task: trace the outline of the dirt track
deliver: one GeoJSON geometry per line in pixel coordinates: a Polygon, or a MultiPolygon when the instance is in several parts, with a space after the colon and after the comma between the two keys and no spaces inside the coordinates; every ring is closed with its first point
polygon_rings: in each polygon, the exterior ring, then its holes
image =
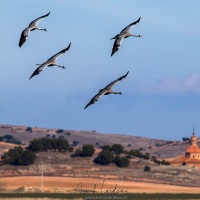
{"type": "MultiPolygon", "coordinates": [[[[165,184],[161,184],[145,183],[128,181],[108,180],[99,179],[91,178],[84,178],[52,177],[44,177],[43,182],[43,191],[56,192],[54,191],[61,192],[75,192],[76,189],[80,191],[81,190],[94,190],[94,186],[96,192],[106,192],[106,190],[113,191],[115,188],[115,191],[119,190],[123,192],[134,193],[199,193],[200,189],[197,187],[188,187],[169,185],[165,184]],[[82,182],[82,187],[80,186],[82,182]]],[[[25,177],[16,177],[0,178],[0,183],[4,185],[6,189],[10,191],[15,190],[20,187],[32,188],[37,189],[41,189],[41,177],[31,176],[25,177]]]]}

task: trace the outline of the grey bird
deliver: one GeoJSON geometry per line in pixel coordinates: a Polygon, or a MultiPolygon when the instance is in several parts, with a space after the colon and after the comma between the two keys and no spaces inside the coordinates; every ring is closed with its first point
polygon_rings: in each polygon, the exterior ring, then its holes
{"type": "Polygon", "coordinates": [[[56,61],[57,59],[67,51],[68,51],[71,45],[71,41],[69,45],[67,48],[66,48],[62,50],[56,54],[54,55],[45,62],[42,64],[35,64],[40,66],[33,72],[33,73],[29,79],[30,80],[33,76],[37,75],[43,70],[47,67],[56,66],[60,67],[64,69],[66,69],[65,67],[57,64],[56,61]]]}
{"type": "Polygon", "coordinates": [[[116,92],[112,90],[112,87],[119,82],[125,78],[126,78],[127,74],[128,76],[129,70],[125,75],[112,82],[109,84],[104,88],[99,91],[98,94],[95,95],[85,107],[84,109],[85,109],[92,104],[94,104],[97,100],[98,102],[98,99],[104,95],[115,94],[123,94],[120,92],[116,92]]]}
{"type": "Polygon", "coordinates": [[[132,23],[123,29],[120,33],[115,36],[116,37],[111,38],[111,40],[114,39],[115,39],[115,40],[112,50],[111,56],[116,52],[119,50],[121,44],[123,39],[131,36],[138,37],[143,37],[140,35],[134,35],[129,32],[131,28],[132,28],[140,21],[141,17],[138,17],[140,18],[136,21],[132,23]]]}
{"type": "Polygon", "coordinates": [[[19,47],[21,47],[25,42],[30,32],[31,31],[38,30],[42,30],[47,32],[46,28],[39,28],[37,24],[38,24],[39,21],[46,17],[51,13],[49,11],[49,13],[38,18],[34,20],[29,24],[27,28],[26,28],[22,31],[21,36],[19,42],[19,47]]]}

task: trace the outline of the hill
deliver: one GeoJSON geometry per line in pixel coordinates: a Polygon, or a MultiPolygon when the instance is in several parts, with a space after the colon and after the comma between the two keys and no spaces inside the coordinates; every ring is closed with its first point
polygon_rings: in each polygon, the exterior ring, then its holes
{"type": "MultiPolygon", "coordinates": [[[[122,134],[113,134],[99,133],[94,130],[93,131],[71,130],[54,129],[33,127],[18,126],[1,124],[0,127],[0,136],[9,135],[13,136],[17,141],[21,141],[21,144],[28,145],[31,140],[35,138],[46,137],[56,137],[54,138],[62,137],[68,140],[71,145],[74,146],[80,147],[84,144],[93,144],[96,148],[100,148],[100,146],[117,143],[123,145],[127,150],[134,149],[140,149],[142,153],[149,152],[151,156],[155,156],[160,159],[165,158],[171,158],[176,157],[183,154],[189,144],[184,142],[178,141],[174,141],[155,139],[147,138],[143,137],[126,135],[122,134]]],[[[2,149],[4,150],[7,148],[2,148],[0,143],[0,156],[2,153],[2,149]]]]}
{"type": "Polygon", "coordinates": [[[174,141],[155,139],[147,138],[143,137],[126,135],[118,134],[113,134],[99,133],[94,130],[92,131],[71,130],[53,129],[33,127],[18,126],[1,124],[0,127],[0,136],[9,135],[13,136],[17,140],[21,141],[21,144],[28,145],[31,140],[35,138],[46,137],[53,137],[57,138],[59,137],[63,137],[68,140],[71,145],[79,147],[85,144],[93,144],[96,148],[100,148],[100,146],[106,145],[110,145],[116,143],[123,145],[127,150],[134,149],[139,149],[143,152],[149,152],[150,154],[162,159],[163,158],[172,158],[183,154],[188,145],[189,144],[178,141],[174,141]]]}
{"type": "MultiPolygon", "coordinates": [[[[23,145],[28,145],[30,140],[41,137],[63,137],[67,139],[69,143],[77,148],[81,147],[84,144],[93,144],[96,148],[95,154],[91,157],[71,157],[71,152],[49,152],[51,151],[37,153],[35,162],[33,164],[26,166],[20,166],[4,165],[0,166],[0,179],[4,180],[6,177],[39,176],[41,175],[41,169],[43,169],[43,175],[46,177],[66,177],[71,178],[74,180],[82,178],[92,179],[111,180],[137,182],[171,184],[169,185],[196,186],[200,186],[200,178],[199,180],[200,173],[199,169],[185,166],[179,167],[167,166],[159,165],[149,160],[145,160],[137,158],[130,159],[130,165],[125,168],[119,168],[113,163],[105,166],[96,164],[93,161],[99,152],[102,145],[118,143],[123,145],[127,150],[132,149],[139,149],[143,152],[149,152],[151,157],[153,155],[159,159],[176,157],[181,154],[186,150],[188,143],[184,143],[180,141],[175,141],[161,140],[134,136],[115,134],[108,134],[98,133],[95,131],[85,131],[54,129],[31,127],[18,126],[4,125],[0,125],[0,135],[1,137],[10,135],[18,141],[20,140],[23,145]],[[147,164],[152,169],[148,172],[144,172],[144,168],[147,164]]],[[[0,146],[5,148],[3,150],[11,148],[16,144],[9,144],[1,141],[0,146]]]]}

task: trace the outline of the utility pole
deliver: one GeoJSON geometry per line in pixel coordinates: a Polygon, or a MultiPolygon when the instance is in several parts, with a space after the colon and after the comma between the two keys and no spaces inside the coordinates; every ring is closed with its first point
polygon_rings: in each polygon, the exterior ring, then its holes
{"type": "Polygon", "coordinates": [[[43,163],[41,166],[41,191],[43,191],[43,163]]]}

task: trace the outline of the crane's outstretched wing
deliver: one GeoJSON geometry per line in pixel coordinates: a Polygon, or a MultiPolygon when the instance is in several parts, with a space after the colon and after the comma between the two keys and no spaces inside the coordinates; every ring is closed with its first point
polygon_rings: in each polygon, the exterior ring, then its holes
{"type": "Polygon", "coordinates": [[[141,18],[140,16],[139,19],[125,27],[120,33],[120,34],[124,34],[122,33],[127,32],[132,28],[138,23],[139,23],[139,22],[141,18]]]}
{"type": "Polygon", "coordinates": [[[36,25],[39,21],[46,17],[51,13],[49,11],[49,13],[38,18],[32,21],[29,25],[29,27],[36,25]]]}
{"type": "Polygon", "coordinates": [[[85,109],[92,104],[94,104],[97,100],[98,102],[98,99],[104,95],[107,91],[103,89],[101,89],[98,94],[95,95],[85,107],[84,109],[85,109]]]}
{"type": "Polygon", "coordinates": [[[56,54],[52,56],[52,57],[47,60],[47,62],[52,61],[54,61],[63,54],[67,51],[68,51],[71,45],[71,41],[69,45],[67,48],[66,48],[62,50],[56,54]]]}
{"type": "Polygon", "coordinates": [[[33,76],[37,75],[48,66],[48,63],[46,62],[42,64],[33,72],[33,73],[29,79],[30,80],[33,76]]]}
{"type": "Polygon", "coordinates": [[[21,34],[21,36],[19,42],[19,47],[21,47],[25,42],[30,32],[30,30],[31,29],[27,28],[23,30],[21,34]]]}
{"type": "Polygon", "coordinates": [[[104,89],[106,90],[113,87],[113,86],[125,78],[126,78],[127,74],[128,76],[129,70],[125,75],[119,78],[107,85],[104,89]]]}
{"type": "Polygon", "coordinates": [[[118,51],[124,37],[120,35],[119,34],[115,40],[114,44],[113,45],[111,56],[113,56],[114,53],[118,51]]]}

